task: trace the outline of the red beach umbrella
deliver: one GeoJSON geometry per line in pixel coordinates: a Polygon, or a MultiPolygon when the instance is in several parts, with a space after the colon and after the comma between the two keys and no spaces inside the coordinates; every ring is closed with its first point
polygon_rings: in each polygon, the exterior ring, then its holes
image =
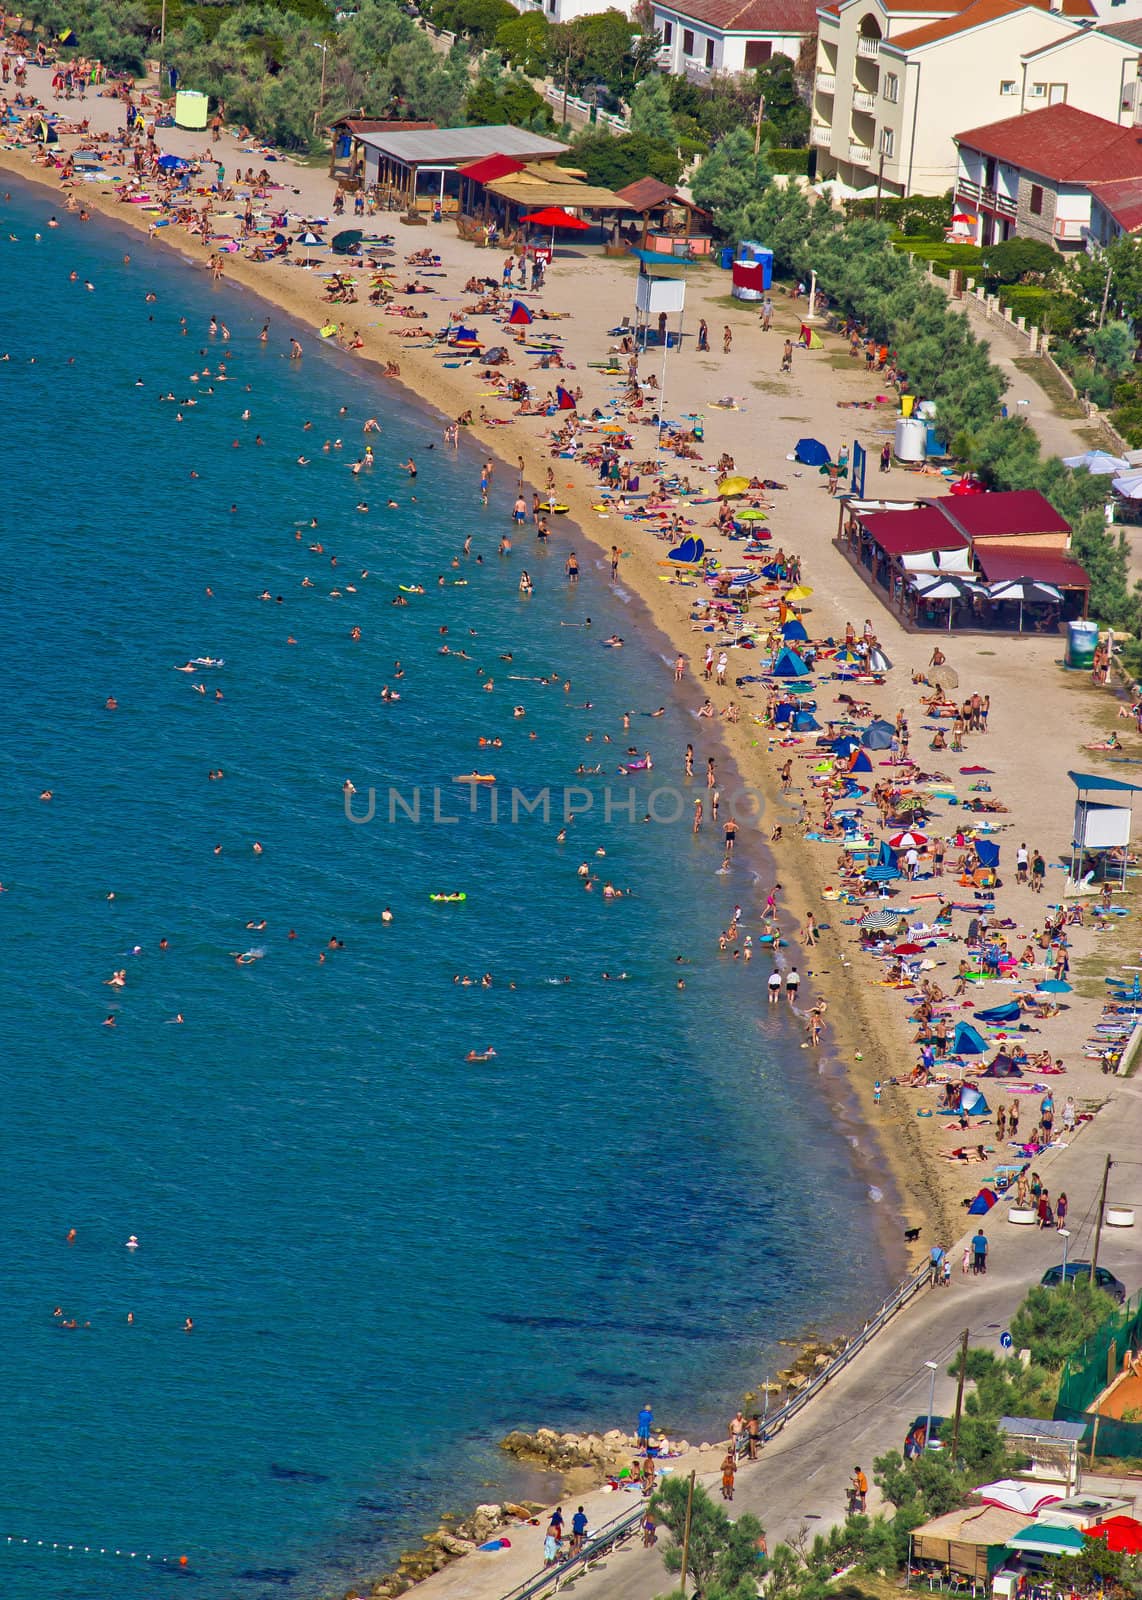
{"type": "Polygon", "coordinates": [[[560,207],[551,206],[523,216],[521,220],[527,223],[552,228],[551,244],[554,249],[554,236],[556,228],[580,231],[587,231],[591,225],[560,207]]]}
{"type": "Polygon", "coordinates": [[[913,848],[920,849],[927,845],[927,837],[918,831],[906,830],[889,838],[890,847],[896,850],[913,848]]]}
{"type": "Polygon", "coordinates": [[[894,948],[893,954],[897,956],[911,956],[918,955],[923,953],[923,947],[911,942],[907,942],[894,948]]]}

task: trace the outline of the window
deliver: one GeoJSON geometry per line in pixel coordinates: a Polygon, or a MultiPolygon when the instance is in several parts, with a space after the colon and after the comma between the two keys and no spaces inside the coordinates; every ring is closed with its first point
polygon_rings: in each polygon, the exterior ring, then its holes
{"type": "Polygon", "coordinates": [[[886,128],[881,130],[880,139],[880,151],[883,156],[891,158],[894,152],[894,131],[886,128]]]}
{"type": "Polygon", "coordinates": [[[707,69],[712,69],[714,65],[714,61],[715,47],[713,39],[707,39],[705,46],[705,65],[707,69]]]}
{"type": "Polygon", "coordinates": [[[885,73],[882,89],[883,96],[888,102],[897,103],[899,96],[899,82],[897,74],[885,73]]]}
{"type": "Polygon", "coordinates": [[[1042,98],[1046,96],[1046,91],[1047,87],[1045,83],[1036,83],[1031,85],[1030,93],[1030,97],[1035,98],[1042,98]]]}
{"type": "MultiPolygon", "coordinates": [[[[753,40],[746,43],[745,51],[745,67],[747,71],[755,70],[771,59],[772,53],[772,43],[768,40],[753,40]]],[[[826,65],[820,70],[827,71],[832,70],[826,65]]]]}
{"type": "Polygon", "coordinates": [[[1031,214],[1038,216],[1043,213],[1043,189],[1041,185],[1034,184],[1030,186],[1029,207],[1031,214]]]}
{"type": "Polygon", "coordinates": [[[683,54],[689,57],[694,55],[694,34],[692,30],[686,29],[683,32],[683,54]]]}
{"type": "Polygon", "coordinates": [[[667,19],[662,25],[662,37],[664,46],[668,46],[672,44],[673,28],[673,23],[667,19]]]}
{"type": "Polygon", "coordinates": [[[1000,94],[1004,96],[1012,96],[1016,94],[1018,86],[1016,80],[1002,80],[1000,86],[1000,94]]]}

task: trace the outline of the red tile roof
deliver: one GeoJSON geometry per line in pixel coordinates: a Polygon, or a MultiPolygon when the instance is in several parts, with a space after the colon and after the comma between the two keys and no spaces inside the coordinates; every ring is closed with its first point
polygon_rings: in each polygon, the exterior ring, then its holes
{"type": "Polygon", "coordinates": [[[1142,176],[1107,182],[1093,183],[1087,185],[1091,194],[1126,232],[1133,233],[1142,228],[1142,176]]]}
{"type": "MultiPolygon", "coordinates": [[[[1023,550],[1009,546],[998,546],[988,543],[976,547],[974,553],[982,572],[989,584],[1023,578],[1047,583],[1063,589],[1090,589],[1090,579],[1084,568],[1073,560],[1056,552],[1036,550],[1023,550]]],[[[992,496],[977,496],[981,501],[992,496]]]]}
{"type": "MultiPolygon", "coordinates": [[[[889,47],[907,50],[938,41],[1018,12],[1030,6],[1045,11],[1049,9],[1048,0],[974,0],[957,13],[889,38],[886,42],[889,47]]],[[[1090,0],[1063,0],[1061,15],[1072,19],[1093,17],[1096,13],[1090,0]]]]}
{"type": "Polygon", "coordinates": [[[739,32],[759,34],[788,34],[809,35],[816,32],[817,10],[815,0],[662,0],[662,7],[688,19],[723,32],[739,32]]]}
{"type": "Polygon", "coordinates": [[[886,511],[860,515],[861,523],[876,544],[889,555],[907,555],[933,550],[952,550],[966,548],[969,541],[954,528],[935,506],[923,505],[915,509],[903,511],[886,511]]]}
{"type": "Polygon", "coordinates": [[[967,496],[947,496],[932,503],[957,528],[970,538],[989,538],[1051,533],[1070,533],[1070,526],[1038,490],[1022,490],[967,496]]]}
{"type": "Polygon", "coordinates": [[[1089,182],[1142,176],[1142,127],[1123,127],[1065,104],[1058,104],[954,135],[957,143],[1058,182],[1089,182]]]}

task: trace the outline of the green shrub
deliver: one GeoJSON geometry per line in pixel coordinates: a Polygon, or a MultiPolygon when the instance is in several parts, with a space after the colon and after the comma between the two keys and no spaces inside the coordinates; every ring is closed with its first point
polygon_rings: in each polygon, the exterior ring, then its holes
{"type": "Polygon", "coordinates": [[[775,173],[805,175],[808,170],[809,152],[805,149],[775,148],[770,147],[767,158],[770,169],[775,173]]]}
{"type": "Polygon", "coordinates": [[[1001,305],[1010,309],[1014,317],[1025,316],[1029,325],[1042,326],[1048,309],[1048,304],[1054,297],[1048,289],[1027,285],[1011,285],[1000,289],[998,297],[1001,305]]]}

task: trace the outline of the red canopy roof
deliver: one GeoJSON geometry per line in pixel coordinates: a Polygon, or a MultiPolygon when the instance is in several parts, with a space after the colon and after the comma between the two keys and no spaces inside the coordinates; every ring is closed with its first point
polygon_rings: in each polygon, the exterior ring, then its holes
{"type": "Polygon", "coordinates": [[[459,175],[484,184],[524,171],[524,164],[510,156],[495,153],[456,168],[459,175]]]}
{"type": "Polygon", "coordinates": [[[971,538],[1012,536],[1021,534],[1070,533],[1070,526],[1037,490],[1021,490],[986,494],[967,497],[959,496],[936,502],[942,512],[952,520],[953,524],[971,538]]]}
{"type": "Polygon", "coordinates": [[[1057,552],[1017,548],[1010,544],[999,546],[986,543],[974,547],[975,557],[987,582],[994,583],[1024,578],[1051,584],[1058,588],[1088,590],[1091,580],[1082,565],[1057,552]]]}
{"type": "Polygon", "coordinates": [[[1134,1553],[1142,1552],[1142,1522],[1125,1515],[1118,1515],[1108,1519],[1105,1523],[1086,1530],[1087,1537],[1105,1539],[1110,1550],[1118,1550],[1134,1553]]]}
{"type": "Polygon", "coordinates": [[[860,521],[876,544],[889,555],[906,555],[931,550],[952,550],[966,548],[969,542],[949,521],[942,511],[935,506],[925,505],[912,510],[876,513],[861,515],[860,521]]]}

